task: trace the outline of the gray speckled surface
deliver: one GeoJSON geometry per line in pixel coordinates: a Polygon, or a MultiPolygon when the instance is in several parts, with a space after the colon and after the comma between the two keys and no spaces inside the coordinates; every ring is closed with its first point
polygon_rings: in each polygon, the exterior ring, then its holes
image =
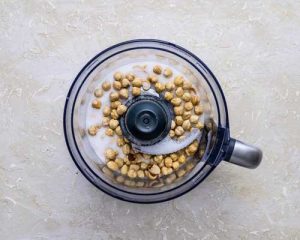
{"type": "Polygon", "coordinates": [[[96,1],[0,1],[0,113],[0,239],[205,239],[300,239],[300,125],[300,70],[299,66],[300,52],[300,4],[294,1],[96,1]],[[63,108],[66,94],[72,81],[83,65],[99,51],[115,43],[132,38],[157,38],[172,41],[192,51],[205,61],[217,76],[227,97],[230,114],[232,135],[262,148],[264,152],[264,160],[257,170],[249,170],[223,163],[197,188],[183,197],[165,203],[153,205],[136,205],[113,199],[93,187],[77,170],[70,157],[64,142],[62,123],[63,108]]]}

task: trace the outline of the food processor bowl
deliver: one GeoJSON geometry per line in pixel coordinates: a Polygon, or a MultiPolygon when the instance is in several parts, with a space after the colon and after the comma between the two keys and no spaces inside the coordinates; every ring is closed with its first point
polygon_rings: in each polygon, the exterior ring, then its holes
{"type": "MultiPolygon", "coordinates": [[[[228,113],[225,98],[219,83],[216,78],[206,65],[194,54],[179,46],[165,41],[157,40],[142,39],[119,43],[99,53],[84,66],[75,79],[68,93],[64,111],[64,129],[66,142],[70,153],[75,163],[85,177],[98,188],[110,195],[119,199],[139,203],[152,203],[166,201],[179,196],[191,190],[207,177],[216,166],[223,160],[249,168],[254,168],[258,166],[262,158],[262,152],[257,148],[243,143],[230,137],[228,113]],[[146,62],[154,62],[171,66],[179,72],[184,74],[196,87],[203,105],[204,117],[204,127],[198,137],[199,145],[196,154],[192,157],[177,171],[161,179],[148,180],[146,185],[144,181],[135,181],[117,176],[106,168],[102,150],[95,147],[95,141],[101,141],[101,146],[110,144],[107,136],[91,141],[86,131],[90,104],[94,89],[104,81],[111,72],[126,68],[127,64],[134,64],[138,66],[146,62]]],[[[141,137],[144,130],[133,125],[127,120],[128,129],[141,137]]],[[[161,134],[155,136],[154,144],[160,144],[161,134]]],[[[163,112],[166,106],[152,106],[163,112]]],[[[159,126],[163,135],[163,126],[167,126],[167,121],[159,126]]],[[[135,118],[136,108],[128,118],[135,118]]],[[[95,119],[99,116],[94,115],[95,119]]],[[[125,119],[122,125],[126,123],[125,119]]]]}

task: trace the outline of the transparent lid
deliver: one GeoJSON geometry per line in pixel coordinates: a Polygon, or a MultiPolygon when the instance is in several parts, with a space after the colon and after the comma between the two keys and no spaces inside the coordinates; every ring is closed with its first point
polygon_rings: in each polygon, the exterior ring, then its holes
{"type": "Polygon", "coordinates": [[[68,95],[65,110],[65,133],[68,146],[74,161],[85,176],[95,185],[102,190],[118,198],[136,202],[154,202],[163,201],[180,195],[196,186],[214,167],[220,160],[220,153],[223,140],[228,138],[228,119],[225,101],[220,88],[214,77],[206,66],[195,56],[183,49],[170,43],[154,40],[135,40],[116,45],[104,51],[91,60],[78,75],[73,84],[68,95]]]}

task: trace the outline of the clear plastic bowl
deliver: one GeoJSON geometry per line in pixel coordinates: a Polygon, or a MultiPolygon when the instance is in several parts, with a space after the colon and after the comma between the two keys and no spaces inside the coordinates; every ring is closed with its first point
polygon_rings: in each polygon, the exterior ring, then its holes
{"type": "Polygon", "coordinates": [[[225,160],[249,167],[239,156],[232,157],[237,147],[236,141],[230,138],[229,131],[228,113],[225,98],[217,79],[204,63],[192,53],[179,46],[168,42],[157,40],[132,40],[115,45],[101,52],[88,62],[76,77],[68,93],[64,113],[64,129],[66,142],[70,153],[75,163],[85,177],[99,189],[116,198],[128,201],[142,203],[150,203],[166,201],[182,195],[192,189],[205,179],[221,160],[225,160]],[[207,133],[204,143],[197,154],[182,167],[186,174],[176,173],[171,177],[147,183],[147,187],[137,182],[118,182],[115,177],[108,171],[103,171],[103,160],[91,145],[85,132],[88,104],[93,96],[93,90],[100,84],[99,79],[106,80],[102,77],[110,72],[118,69],[126,64],[153,61],[160,63],[172,65],[175,69],[188,75],[190,79],[202,93],[202,102],[206,103],[205,112],[206,110],[210,119],[206,119],[207,133]]]}

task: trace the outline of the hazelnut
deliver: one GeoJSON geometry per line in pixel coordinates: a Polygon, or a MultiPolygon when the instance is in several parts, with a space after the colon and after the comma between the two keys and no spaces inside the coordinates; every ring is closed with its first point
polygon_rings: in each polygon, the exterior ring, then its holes
{"type": "Polygon", "coordinates": [[[98,100],[96,99],[92,101],[92,107],[98,109],[102,108],[101,107],[101,102],[98,100]]]}
{"type": "Polygon", "coordinates": [[[167,167],[164,166],[164,168],[163,166],[161,170],[163,175],[168,175],[168,171],[169,172],[167,167]]]}
{"type": "Polygon", "coordinates": [[[173,94],[170,92],[165,92],[165,96],[164,94],[165,99],[169,101],[173,98],[173,94]]]}
{"type": "Polygon", "coordinates": [[[118,166],[114,161],[110,161],[107,163],[107,167],[111,170],[115,171],[118,170],[118,166]]]}
{"type": "Polygon", "coordinates": [[[173,158],[167,157],[164,159],[164,163],[166,167],[172,167],[173,160],[171,159],[173,158]]]}
{"type": "Polygon", "coordinates": [[[204,126],[205,125],[201,122],[197,122],[194,126],[195,128],[202,129],[204,126]]]}
{"type": "Polygon", "coordinates": [[[126,165],[124,165],[122,166],[120,172],[121,170],[121,174],[126,175],[127,175],[128,170],[128,166],[126,165]]]}
{"type": "Polygon", "coordinates": [[[122,137],[118,137],[117,140],[117,145],[120,147],[124,145],[125,143],[124,138],[122,137]]]}
{"type": "Polygon", "coordinates": [[[124,164],[124,162],[122,158],[116,158],[115,162],[118,166],[120,169],[124,164]]]}
{"type": "Polygon", "coordinates": [[[135,78],[132,82],[132,86],[135,87],[136,87],[140,88],[142,85],[142,80],[138,78],[135,78]]]}
{"type": "Polygon", "coordinates": [[[183,115],[184,114],[184,110],[183,106],[176,106],[178,107],[174,107],[174,111],[175,115],[183,115]]]}
{"type": "Polygon", "coordinates": [[[124,105],[119,105],[117,109],[117,112],[119,116],[123,115],[127,110],[127,107],[124,105]]]}
{"type": "Polygon", "coordinates": [[[187,131],[189,131],[191,128],[191,124],[189,120],[185,120],[182,125],[183,129],[187,131]]]}
{"type": "Polygon", "coordinates": [[[194,110],[195,114],[200,115],[203,113],[203,107],[199,105],[198,105],[194,107],[194,110]]]}
{"type": "Polygon", "coordinates": [[[163,155],[158,155],[154,156],[154,161],[159,164],[160,163],[161,163],[163,159],[163,155]]]}
{"type": "Polygon", "coordinates": [[[186,90],[190,90],[192,88],[192,84],[188,81],[185,80],[183,83],[183,89],[186,90]]]}
{"type": "Polygon", "coordinates": [[[103,90],[101,89],[96,89],[94,92],[94,96],[97,97],[102,97],[103,95],[103,90]]]}
{"type": "Polygon", "coordinates": [[[184,105],[185,110],[189,111],[193,109],[193,106],[192,102],[186,102],[184,105]]]}
{"type": "Polygon", "coordinates": [[[119,92],[120,98],[125,99],[126,99],[130,96],[129,95],[128,89],[123,88],[123,90],[122,88],[119,92]]]}
{"type": "Polygon", "coordinates": [[[174,83],[176,86],[181,86],[183,83],[183,77],[181,76],[177,76],[176,78],[175,76],[174,83]]]}
{"type": "Polygon", "coordinates": [[[118,126],[115,130],[115,132],[118,136],[122,136],[123,132],[122,134],[122,130],[120,126],[118,126]]]}
{"type": "Polygon", "coordinates": [[[136,178],[137,176],[137,172],[135,170],[131,169],[130,168],[127,174],[128,177],[131,178],[136,178]]]}
{"type": "Polygon", "coordinates": [[[174,162],[175,161],[178,159],[178,155],[176,153],[172,153],[171,155],[170,153],[170,156],[174,162]]]}
{"type": "Polygon", "coordinates": [[[111,119],[109,123],[109,127],[114,130],[118,127],[119,123],[119,121],[114,119],[111,119]]]}
{"type": "Polygon", "coordinates": [[[176,96],[181,97],[183,96],[184,92],[185,91],[181,88],[183,87],[178,87],[175,92],[176,94],[176,96]]]}
{"type": "Polygon", "coordinates": [[[114,131],[112,129],[108,128],[105,130],[105,134],[108,136],[113,136],[114,135],[114,131]]]}
{"type": "Polygon", "coordinates": [[[176,125],[175,121],[173,119],[171,123],[171,128],[172,130],[175,129],[176,125]]]}
{"type": "Polygon", "coordinates": [[[190,101],[191,97],[190,93],[187,93],[187,92],[183,94],[182,99],[187,102],[190,101]]]}
{"type": "Polygon", "coordinates": [[[177,172],[177,176],[180,177],[184,176],[186,172],[184,169],[181,169],[177,172]]]}
{"type": "Polygon", "coordinates": [[[174,162],[173,162],[172,166],[174,170],[177,170],[178,169],[180,165],[178,161],[174,162]]]}
{"type": "Polygon", "coordinates": [[[125,75],[127,76],[126,77],[130,82],[134,80],[135,77],[133,73],[129,73],[125,75]]]}
{"type": "Polygon", "coordinates": [[[173,82],[170,82],[166,83],[166,87],[165,85],[166,90],[170,91],[174,90],[175,86],[173,82]]]}
{"type": "Polygon", "coordinates": [[[148,90],[152,87],[151,86],[150,82],[146,81],[145,80],[142,84],[142,86],[143,90],[147,91],[148,90]]]}
{"type": "Polygon", "coordinates": [[[103,117],[102,120],[102,125],[104,126],[108,126],[109,124],[110,119],[107,117],[103,117]]]}
{"type": "Polygon", "coordinates": [[[116,179],[117,182],[120,183],[124,183],[125,179],[123,176],[117,176],[116,179]]]}
{"type": "Polygon", "coordinates": [[[113,87],[115,90],[119,90],[123,87],[122,86],[121,82],[117,81],[114,81],[113,83],[113,87]]]}
{"type": "Polygon", "coordinates": [[[171,77],[173,73],[171,69],[167,67],[164,71],[163,74],[166,78],[167,78],[171,77]]]}
{"type": "Polygon", "coordinates": [[[104,81],[102,84],[102,89],[105,91],[107,91],[111,89],[111,85],[108,81],[104,81]]]}
{"type": "Polygon", "coordinates": [[[129,144],[126,144],[122,146],[122,151],[125,155],[129,154],[131,149],[129,144]]]}
{"type": "Polygon", "coordinates": [[[172,139],[175,135],[175,131],[174,130],[170,130],[169,135],[172,139]]]}
{"type": "Polygon", "coordinates": [[[184,154],[181,154],[178,159],[179,164],[180,163],[184,163],[186,160],[186,158],[184,154]]]}
{"type": "Polygon", "coordinates": [[[149,170],[150,173],[156,175],[160,174],[161,171],[159,167],[155,164],[154,164],[149,170]]]}
{"type": "Polygon", "coordinates": [[[141,93],[141,89],[138,87],[133,87],[132,90],[132,95],[135,96],[139,96],[141,93]]]}
{"type": "Polygon", "coordinates": [[[116,151],[110,148],[108,148],[107,150],[106,148],[105,155],[106,159],[113,160],[115,159],[118,154],[116,151]]]}
{"type": "Polygon", "coordinates": [[[155,88],[156,92],[160,93],[161,92],[165,90],[165,84],[159,82],[155,84],[155,88]]]}
{"type": "Polygon", "coordinates": [[[137,176],[140,178],[144,178],[145,176],[144,171],[142,170],[138,170],[137,172],[137,176]]]}
{"type": "Polygon", "coordinates": [[[166,178],[165,182],[168,184],[170,184],[176,180],[176,175],[175,174],[171,174],[168,178],[166,178]]]}
{"type": "Polygon", "coordinates": [[[88,131],[89,135],[94,136],[96,135],[99,128],[99,126],[98,126],[92,125],[94,126],[90,126],[88,129],[88,131]]]}
{"type": "Polygon", "coordinates": [[[193,105],[195,105],[199,104],[200,100],[198,96],[194,95],[191,96],[191,101],[193,105]]]}
{"type": "Polygon", "coordinates": [[[182,134],[183,136],[184,130],[181,126],[177,126],[175,129],[175,132],[176,136],[181,136],[182,134]]]}
{"type": "Polygon", "coordinates": [[[136,171],[139,170],[140,166],[139,168],[139,165],[135,164],[131,164],[129,167],[129,169],[132,169],[136,171]]]}
{"type": "Polygon", "coordinates": [[[118,100],[119,98],[119,93],[115,92],[110,93],[110,97],[109,95],[110,98],[111,103],[112,102],[118,100]]]}
{"type": "Polygon", "coordinates": [[[115,101],[110,103],[112,104],[110,105],[112,109],[117,109],[119,105],[120,107],[121,103],[120,101],[115,101]]]}
{"type": "Polygon", "coordinates": [[[142,162],[140,166],[141,169],[144,170],[148,168],[148,164],[143,162],[142,162]]]}
{"type": "Polygon", "coordinates": [[[192,124],[196,124],[198,122],[199,118],[197,115],[193,115],[190,117],[190,121],[192,124]]]}
{"type": "Polygon", "coordinates": [[[162,73],[162,69],[161,66],[157,65],[156,64],[153,68],[153,72],[159,75],[160,74],[162,73]]]}
{"type": "Polygon", "coordinates": [[[191,111],[185,111],[182,116],[183,116],[183,119],[186,120],[190,119],[191,115],[191,111]]]}
{"type": "Polygon", "coordinates": [[[155,75],[149,75],[151,76],[147,76],[149,77],[147,78],[150,83],[154,84],[158,82],[158,77],[155,75]]]}
{"type": "Polygon", "coordinates": [[[103,110],[103,115],[106,117],[110,116],[111,111],[110,107],[106,106],[105,106],[103,110]]]}
{"type": "Polygon", "coordinates": [[[123,78],[125,79],[122,79],[121,84],[122,82],[122,87],[125,88],[129,87],[130,86],[130,82],[127,78],[123,78]]]}
{"type": "Polygon", "coordinates": [[[121,81],[123,77],[123,76],[121,72],[117,72],[113,74],[115,75],[113,76],[116,81],[121,81]]]}
{"type": "Polygon", "coordinates": [[[177,116],[176,115],[175,120],[177,126],[181,126],[183,124],[183,120],[182,116],[177,116]]]}
{"type": "Polygon", "coordinates": [[[119,117],[119,116],[116,109],[113,109],[111,112],[111,118],[115,119],[116,121],[119,117]]]}
{"type": "Polygon", "coordinates": [[[179,98],[173,98],[171,101],[171,103],[175,106],[179,106],[181,104],[182,100],[179,98]]]}

